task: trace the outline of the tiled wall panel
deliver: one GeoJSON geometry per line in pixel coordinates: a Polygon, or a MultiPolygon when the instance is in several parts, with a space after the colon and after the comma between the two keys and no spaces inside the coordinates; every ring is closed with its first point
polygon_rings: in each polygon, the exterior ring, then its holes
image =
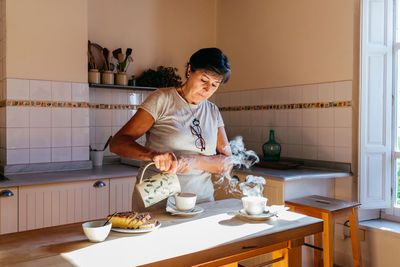
{"type": "Polygon", "coordinates": [[[262,145],[269,139],[269,130],[273,128],[277,140],[282,146],[281,156],[285,157],[342,162],[351,162],[352,132],[352,81],[341,81],[328,83],[276,88],[217,93],[212,99],[219,107],[224,120],[227,133],[229,139],[239,135],[243,136],[246,148],[254,150],[262,156],[262,145]]]}
{"type": "MultiPolygon", "coordinates": [[[[119,89],[97,88],[89,88],[89,94],[90,102],[91,106],[90,111],[90,119],[89,123],[90,127],[90,144],[92,148],[99,149],[103,148],[108,138],[118,132],[121,127],[134,115],[138,107],[142,102],[152,91],[140,91],[119,89]]],[[[105,155],[108,156],[113,155],[109,150],[109,146],[105,151],[105,155]]],[[[144,144],[145,140],[143,136],[139,141],[140,143],[144,144]]]]}
{"type": "Polygon", "coordinates": [[[0,142],[1,156],[1,165],[7,165],[58,162],[84,160],[89,160],[89,89],[87,83],[78,83],[51,81],[16,79],[6,79],[6,99],[2,101],[2,105],[0,109],[0,136],[4,137],[4,141],[0,142]]]}

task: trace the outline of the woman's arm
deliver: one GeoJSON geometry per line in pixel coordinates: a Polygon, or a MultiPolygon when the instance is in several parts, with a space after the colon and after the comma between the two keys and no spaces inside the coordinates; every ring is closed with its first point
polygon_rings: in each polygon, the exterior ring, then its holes
{"type": "Polygon", "coordinates": [[[225,173],[230,173],[232,166],[231,151],[224,127],[218,127],[217,148],[216,148],[218,155],[209,156],[201,155],[184,155],[183,158],[188,164],[190,168],[196,169],[200,169],[208,172],[220,174],[225,173]]]}
{"type": "Polygon", "coordinates": [[[148,161],[154,161],[157,168],[163,171],[176,172],[177,166],[177,159],[173,153],[159,153],[143,146],[137,143],[136,140],[148,131],[154,123],[154,118],[146,111],[140,108],[135,114],[116,134],[112,139],[110,143],[110,151],[122,157],[130,158],[148,161]]]}

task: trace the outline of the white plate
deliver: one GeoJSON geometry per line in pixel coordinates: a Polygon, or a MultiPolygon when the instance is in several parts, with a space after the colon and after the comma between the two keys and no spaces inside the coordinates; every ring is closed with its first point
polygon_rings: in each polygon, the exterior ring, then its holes
{"type": "Polygon", "coordinates": [[[111,228],[112,231],[126,233],[145,233],[153,231],[157,229],[161,226],[161,222],[157,222],[159,223],[153,228],[137,229],[127,229],[115,228],[111,228]]]}
{"type": "Polygon", "coordinates": [[[203,212],[204,210],[204,208],[197,206],[195,206],[192,210],[188,211],[181,211],[177,209],[174,205],[171,200],[171,198],[168,198],[166,209],[167,212],[172,214],[173,215],[187,216],[191,216],[196,215],[203,212]]]}
{"type": "Polygon", "coordinates": [[[269,212],[267,209],[262,213],[258,215],[253,215],[247,214],[247,212],[243,209],[242,209],[238,211],[238,215],[246,218],[252,220],[265,220],[276,215],[276,213],[269,212]]]}

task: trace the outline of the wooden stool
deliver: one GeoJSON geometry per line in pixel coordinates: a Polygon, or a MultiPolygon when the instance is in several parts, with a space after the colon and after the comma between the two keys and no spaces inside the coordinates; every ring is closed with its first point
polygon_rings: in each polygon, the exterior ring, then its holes
{"type": "MultiPolygon", "coordinates": [[[[314,235],[314,246],[321,247],[322,243],[321,240],[323,240],[323,267],[333,267],[333,239],[334,221],[337,216],[349,216],[349,220],[353,255],[353,262],[355,267],[361,266],[361,258],[359,242],[357,235],[358,223],[358,207],[360,203],[351,202],[315,195],[314,195],[286,201],[286,205],[290,207],[292,211],[318,218],[323,219],[324,223],[324,229],[323,233],[314,235]]],[[[314,249],[314,266],[320,266],[321,256],[321,251],[314,249]]]]}

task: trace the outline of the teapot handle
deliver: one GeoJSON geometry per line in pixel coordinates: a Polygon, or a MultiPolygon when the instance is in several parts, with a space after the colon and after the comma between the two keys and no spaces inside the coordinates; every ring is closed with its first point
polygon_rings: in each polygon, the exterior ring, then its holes
{"type": "Polygon", "coordinates": [[[153,162],[151,162],[146,165],[141,173],[139,184],[142,183],[142,180],[145,172],[147,168],[153,164],[156,164],[153,162]]]}

